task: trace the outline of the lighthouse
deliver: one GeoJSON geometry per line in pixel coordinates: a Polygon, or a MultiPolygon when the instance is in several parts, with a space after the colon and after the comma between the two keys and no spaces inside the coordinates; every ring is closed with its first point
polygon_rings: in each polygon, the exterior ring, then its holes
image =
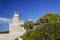
{"type": "Polygon", "coordinates": [[[22,32],[24,31],[24,28],[20,26],[24,23],[22,23],[20,22],[19,11],[17,10],[15,10],[14,13],[12,20],[12,21],[9,25],[9,33],[13,33],[22,32]]]}

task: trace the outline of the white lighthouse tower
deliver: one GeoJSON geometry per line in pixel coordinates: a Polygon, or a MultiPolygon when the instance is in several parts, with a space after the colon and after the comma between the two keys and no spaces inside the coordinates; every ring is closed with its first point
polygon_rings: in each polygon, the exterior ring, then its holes
{"type": "Polygon", "coordinates": [[[22,24],[24,24],[20,22],[19,13],[19,11],[17,10],[15,11],[14,12],[14,17],[13,15],[12,23],[9,24],[9,33],[13,33],[22,32],[24,31],[23,27],[21,27],[22,24]]]}
{"type": "Polygon", "coordinates": [[[24,22],[22,22],[20,21],[19,12],[17,9],[15,12],[14,10],[14,14],[12,20],[12,21],[9,25],[9,33],[7,34],[0,34],[0,40],[15,40],[17,37],[19,40],[23,40],[19,37],[25,33],[25,31],[23,27],[20,26],[23,25],[24,22]]]}

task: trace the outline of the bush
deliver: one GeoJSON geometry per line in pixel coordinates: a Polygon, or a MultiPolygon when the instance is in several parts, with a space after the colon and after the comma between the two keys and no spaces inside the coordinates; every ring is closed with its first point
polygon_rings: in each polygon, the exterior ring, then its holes
{"type": "Polygon", "coordinates": [[[24,34],[22,35],[22,39],[25,40],[60,40],[60,23],[58,23],[54,24],[56,23],[52,24],[47,23],[42,26],[44,27],[33,29],[35,30],[29,30],[24,34]]]}

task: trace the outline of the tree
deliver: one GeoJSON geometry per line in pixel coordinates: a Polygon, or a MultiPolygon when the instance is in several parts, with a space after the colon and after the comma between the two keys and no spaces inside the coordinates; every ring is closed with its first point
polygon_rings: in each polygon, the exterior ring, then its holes
{"type": "Polygon", "coordinates": [[[26,30],[31,29],[33,29],[34,25],[33,21],[28,21],[26,19],[23,25],[26,30]]]}
{"type": "Polygon", "coordinates": [[[50,23],[59,23],[60,21],[60,15],[56,14],[58,13],[51,12],[49,13],[48,13],[44,15],[40,18],[37,20],[35,24],[40,24],[41,21],[45,21],[44,20],[49,22],[50,23]]]}
{"type": "Polygon", "coordinates": [[[40,19],[38,19],[38,22],[36,22],[36,24],[40,24],[40,22],[43,22],[43,21],[47,23],[45,23],[42,25],[42,27],[39,28],[35,28],[34,30],[29,30],[25,32],[25,34],[23,34],[21,37],[23,40],[60,40],[60,15],[57,14],[55,13],[49,13],[41,17],[40,19]],[[48,20],[46,21],[46,20],[48,20]],[[47,22],[47,21],[49,21],[47,22]]]}
{"type": "Polygon", "coordinates": [[[33,29],[35,30],[30,30],[26,31],[26,33],[21,36],[23,37],[20,37],[24,40],[60,40],[60,23],[53,23],[55,24],[51,23],[47,23],[42,26],[44,27],[33,29]],[[58,27],[58,25],[59,25],[59,26],[58,27]]]}

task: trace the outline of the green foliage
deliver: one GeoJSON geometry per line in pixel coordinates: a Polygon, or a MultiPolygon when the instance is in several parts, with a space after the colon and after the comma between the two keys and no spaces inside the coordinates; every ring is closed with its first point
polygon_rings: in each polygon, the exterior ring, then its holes
{"type": "Polygon", "coordinates": [[[22,35],[22,39],[25,40],[60,40],[60,23],[55,23],[57,24],[53,23],[55,24],[51,23],[47,23],[42,26],[44,27],[33,29],[35,30],[30,30],[26,31],[26,33],[22,35]]]}
{"type": "Polygon", "coordinates": [[[26,20],[23,25],[23,26],[27,28],[27,31],[29,29],[33,29],[34,25],[33,21],[28,21],[26,20]]]}
{"type": "Polygon", "coordinates": [[[59,15],[56,13],[50,13],[45,15],[41,18],[43,19],[47,18],[49,21],[49,23],[56,23],[60,22],[60,15],[59,15]]]}
{"type": "Polygon", "coordinates": [[[48,22],[42,25],[43,26],[39,28],[35,28],[34,30],[29,30],[24,33],[26,34],[24,34],[20,37],[24,40],[60,40],[60,15],[59,15],[56,13],[49,13],[43,16],[39,19],[37,21],[35,24],[40,24],[40,22],[46,20],[44,19],[48,19],[48,22]],[[42,19],[42,20],[41,21],[41,19],[42,19]]]}
{"type": "Polygon", "coordinates": [[[42,18],[42,20],[43,20],[47,19],[49,23],[59,23],[60,21],[60,15],[59,15],[56,13],[50,12],[52,13],[48,13],[44,15],[40,18],[39,18],[35,24],[40,24],[42,18]]]}

